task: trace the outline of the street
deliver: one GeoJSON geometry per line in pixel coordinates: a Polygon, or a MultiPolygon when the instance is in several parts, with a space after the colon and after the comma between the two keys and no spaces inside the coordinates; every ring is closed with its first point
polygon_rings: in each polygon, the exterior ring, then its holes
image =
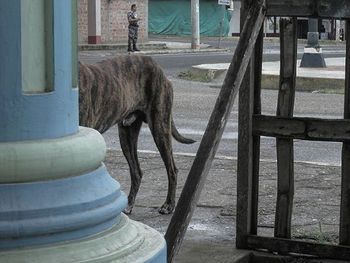
{"type": "MultiPolygon", "coordinates": [[[[195,155],[219,92],[219,88],[211,88],[210,84],[183,80],[177,77],[180,72],[188,70],[193,65],[208,63],[217,63],[230,62],[233,52],[207,53],[200,53],[151,55],[162,67],[174,86],[174,97],[173,114],[175,123],[182,134],[195,139],[197,143],[190,145],[183,145],[173,140],[174,152],[178,154],[195,155]]],[[[342,118],[343,106],[343,96],[335,94],[324,94],[299,92],[296,94],[294,116],[329,118],[342,118]]],[[[340,165],[341,143],[333,143],[295,140],[295,161],[306,162],[328,165],[340,165]]],[[[238,97],[236,101],[217,153],[224,158],[237,158],[237,141],[238,97]]],[[[277,91],[271,90],[262,90],[262,114],[276,115],[277,91]]],[[[144,124],[139,140],[139,151],[152,153],[157,151],[148,127],[144,124]]],[[[261,144],[261,159],[276,160],[275,138],[262,137],[261,144]]],[[[80,52],[80,59],[85,62],[93,63],[106,57],[114,56],[113,52],[99,51],[80,52]]],[[[113,127],[104,134],[108,149],[120,149],[117,128],[113,127]]],[[[344,56],[345,51],[342,46],[329,46],[324,48],[324,57],[344,56]]],[[[274,43],[264,50],[264,61],[274,61],[278,59],[278,48],[274,43]]],[[[302,56],[302,50],[300,46],[298,56],[302,56]]]]}

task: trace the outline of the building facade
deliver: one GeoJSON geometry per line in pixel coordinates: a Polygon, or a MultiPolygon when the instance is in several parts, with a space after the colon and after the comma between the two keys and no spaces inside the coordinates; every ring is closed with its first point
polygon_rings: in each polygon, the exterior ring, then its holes
{"type": "MultiPolygon", "coordinates": [[[[160,35],[173,35],[184,36],[192,34],[191,11],[191,0],[149,0],[149,33],[160,35]]],[[[229,8],[229,6],[218,4],[218,0],[199,0],[199,13],[200,35],[205,36],[227,36],[229,32],[230,22],[232,13],[229,8]]]]}
{"type": "MultiPolygon", "coordinates": [[[[128,33],[128,28],[127,13],[130,9],[132,4],[136,4],[138,16],[141,18],[139,30],[139,42],[141,43],[148,40],[148,0],[137,1],[135,0],[100,0],[101,34],[101,42],[105,44],[112,43],[122,43],[127,41],[128,33]]],[[[88,6],[89,0],[78,0],[78,21],[79,43],[88,43],[88,39],[89,35],[88,30],[88,6]]]]}
{"type": "MultiPolygon", "coordinates": [[[[147,42],[149,33],[161,34],[184,35],[190,34],[191,25],[190,20],[190,0],[87,0],[78,0],[78,39],[80,44],[88,43],[89,35],[89,10],[89,1],[91,9],[91,3],[100,2],[95,13],[99,13],[99,20],[92,22],[99,27],[99,38],[101,43],[106,44],[126,43],[128,35],[128,27],[127,14],[132,4],[136,4],[138,16],[141,18],[139,30],[139,43],[147,42]]],[[[215,36],[220,35],[227,36],[239,36],[240,32],[240,16],[241,0],[233,0],[231,6],[225,10],[220,6],[216,0],[201,0],[200,5],[202,18],[200,23],[201,31],[201,35],[215,36]]],[[[344,32],[345,25],[344,21],[323,19],[319,21],[319,31],[321,39],[341,40],[345,39],[341,32],[344,32]]],[[[277,37],[279,34],[279,17],[268,17],[265,22],[264,29],[266,36],[277,37]]],[[[308,30],[308,23],[306,18],[298,18],[298,38],[306,38],[308,30]]]]}
{"type": "MultiPolygon", "coordinates": [[[[345,21],[338,20],[334,19],[318,19],[318,30],[320,39],[325,40],[344,40],[345,25],[345,21]]],[[[229,36],[239,36],[240,32],[240,18],[241,0],[234,0],[231,10],[232,10],[232,15],[230,23],[230,27],[229,36]]],[[[279,17],[266,17],[264,24],[264,30],[265,36],[270,37],[279,37],[279,17]]],[[[308,30],[308,18],[298,18],[298,39],[306,39],[308,30]]]]}

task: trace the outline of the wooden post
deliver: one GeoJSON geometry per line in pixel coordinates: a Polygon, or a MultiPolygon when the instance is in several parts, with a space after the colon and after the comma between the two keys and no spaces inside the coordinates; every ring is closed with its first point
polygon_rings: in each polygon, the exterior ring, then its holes
{"type": "MultiPolygon", "coordinates": [[[[291,224],[294,190],[294,162],[293,139],[276,138],[277,152],[278,186],[274,233],[276,237],[291,238],[291,224]]],[[[296,75],[297,49],[297,22],[295,18],[290,19],[281,19],[280,22],[281,56],[280,73],[280,79],[277,112],[277,116],[288,117],[292,117],[293,113],[295,93],[296,75]]]]}
{"type": "MultiPolygon", "coordinates": [[[[259,175],[260,153],[260,136],[253,135],[253,140],[252,149],[253,153],[252,162],[252,206],[251,205],[252,210],[250,232],[250,234],[257,234],[258,218],[258,205],[259,183],[259,175]]],[[[258,38],[255,46],[254,63],[254,73],[253,71],[254,79],[254,83],[253,92],[254,96],[253,101],[253,114],[261,115],[261,86],[262,72],[263,40],[263,36],[264,32],[262,27],[258,38]]]]}
{"type": "Polygon", "coordinates": [[[235,52],[216,103],[194,161],[183,189],[175,211],[165,235],[168,248],[168,262],[172,262],[179,248],[197,203],[207,175],[219,144],[236,96],[240,87],[252,54],[253,52],[255,43],[263,23],[265,16],[265,0],[260,0],[250,9],[235,52]]]}
{"type": "MultiPolygon", "coordinates": [[[[262,27],[255,47],[255,51],[254,55],[251,59],[251,63],[242,83],[242,88],[240,89],[239,104],[239,126],[238,147],[237,182],[237,208],[236,231],[236,244],[237,248],[247,248],[247,234],[257,234],[258,206],[259,171],[260,153],[260,136],[252,136],[252,129],[253,114],[261,114],[261,98],[260,100],[261,84],[262,56],[263,48],[263,29],[262,27]]],[[[248,9],[255,1],[251,1],[249,2],[244,2],[241,11],[241,25],[246,18],[248,9]]]]}
{"type": "MultiPolygon", "coordinates": [[[[339,237],[339,241],[341,245],[350,245],[350,143],[344,141],[342,151],[342,170],[341,197],[340,218],[339,237]]],[[[345,89],[344,114],[344,119],[350,119],[350,36],[350,20],[346,20],[346,35],[348,36],[346,40],[346,64],[345,89]]]]}

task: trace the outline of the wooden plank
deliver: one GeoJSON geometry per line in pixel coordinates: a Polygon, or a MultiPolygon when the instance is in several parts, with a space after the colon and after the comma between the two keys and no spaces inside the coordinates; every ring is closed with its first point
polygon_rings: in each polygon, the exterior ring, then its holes
{"type": "Polygon", "coordinates": [[[350,4],[348,0],[336,0],[338,1],[330,0],[320,0],[319,7],[319,16],[322,17],[334,17],[338,19],[340,18],[344,19],[345,18],[350,18],[350,4]]]}
{"type": "MultiPolygon", "coordinates": [[[[350,142],[345,142],[347,143],[343,143],[342,152],[342,172],[341,195],[340,216],[339,239],[340,244],[345,245],[350,245],[350,142]]],[[[346,35],[348,36],[346,44],[346,69],[345,88],[344,111],[344,119],[350,119],[350,21],[346,21],[346,35]]]]}
{"type": "Polygon", "coordinates": [[[218,97],[202,140],[183,189],[173,216],[168,227],[165,237],[167,242],[168,262],[172,262],[179,248],[190,221],[204,185],[205,180],[216,152],[234,102],[236,96],[239,90],[251,57],[253,52],[255,43],[264,21],[265,17],[265,0],[260,1],[255,1],[248,13],[240,38],[223,84],[218,97]]]}
{"type": "MultiPolygon", "coordinates": [[[[274,234],[276,237],[291,238],[291,224],[294,193],[294,160],[293,139],[285,138],[276,138],[277,156],[277,160],[278,180],[276,209],[274,234]]],[[[290,19],[280,19],[280,26],[281,59],[280,74],[280,78],[277,109],[277,116],[292,117],[293,114],[295,95],[297,52],[297,21],[295,17],[290,19]]]]}
{"type": "Polygon", "coordinates": [[[310,17],[317,17],[328,18],[332,17],[341,18],[350,18],[350,5],[348,0],[336,0],[338,1],[323,0],[267,0],[267,16],[277,16],[310,17]]]}
{"type": "MultiPolygon", "coordinates": [[[[254,190],[253,175],[253,140],[251,126],[252,128],[252,117],[254,109],[254,60],[255,52],[252,57],[246,73],[242,82],[239,98],[238,135],[238,151],[237,174],[237,194],[236,243],[236,247],[241,248],[247,247],[246,240],[247,235],[252,233],[257,232],[257,211],[254,211],[254,202],[257,199],[253,197],[254,190]]],[[[242,1],[241,14],[241,26],[248,17],[247,13],[250,6],[254,4],[254,0],[242,1]]]]}
{"type": "Polygon", "coordinates": [[[267,11],[267,16],[299,16],[297,17],[309,16],[313,14],[314,12],[314,5],[313,0],[268,0],[266,1],[267,11]]]}
{"type": "MultiPolygon", "coordinates": [[[[260,154],[260,136],[253,136],[252,139],[252,182],[251,217],[250,234],[257,234],[258,220],[259,184],[259,176],[260,154]]],[[[264,32],[262,27],[255,47],[254,60],[254,70],[253,74],[254,78],[254,82],[253,93],[254,93],[253,100],[253,114],[261,114],[261,86],[263,54],[263,36],[264,32]]],[[[252,121],[252,116],[250,118],[252,121]]]]}
{"type": "Polygon", "coordinates": [[[332,119],[306,118],[296,117],[290,118],[261,115],[255,115],[253,118],[253,134],[256,135],[274,137],[320,141],[336,141],[341,142],[346,141],[350,141],[350,120],[338,119],[332,119]]]}
{"type": "Polygon", "coordinates": [[[278,238],[256,236],[250,235],[248,238],[248,245],[250,249],[266,249],[270,251],[275,252],[282,254],[295,253],[301,254],[318,256],[324,258],[328,258],[344,260],[349,260],[350,256],[350,247],[346,246],[342,246],[327,244],[312,243],[312,242],[294,240],[278,238]]]}

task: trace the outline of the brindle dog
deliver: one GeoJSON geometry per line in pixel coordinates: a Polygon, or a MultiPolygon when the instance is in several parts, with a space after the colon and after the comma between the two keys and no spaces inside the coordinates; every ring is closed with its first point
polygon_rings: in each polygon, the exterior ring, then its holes
{"type": "Polygon", "coordinates": [[[177,181],[177,170],[173,157],[171,136],[181,143],[189,144],[195,141],[185,138],[178,132],[174,124],[172,116],[173,92],[172,84],[166,77],[161,69],[151,57],[131,55],[127,56],[120,56],[91,65],[79,63],[79,111],[80,125],[97,129],[101,134],[117,123],[121,147],[129,165],[131,180],[131,185],[128,197],[128,206],[124,212],[131,213],[142,178],[142,174],[137,155],[137,146],[138,136],[143,122],[147,122],[166,168],[168,177],[168,193],[165,202],[158,211],[162,214],[170,214],[175,208],[175,196],[177,181]]]}

